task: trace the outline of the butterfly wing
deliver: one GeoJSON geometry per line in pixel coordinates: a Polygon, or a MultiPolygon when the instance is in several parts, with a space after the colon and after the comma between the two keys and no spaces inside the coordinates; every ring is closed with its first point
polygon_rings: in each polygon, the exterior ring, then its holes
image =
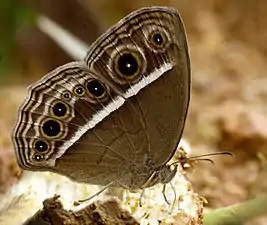
{"type": "MultiPolygon", "coordinates": [[[[107,108],[114,110],[125,101],[120,97],[115,97],[118,95],[97,75],[93,74],[83,62],[74,62],[62,66],[49,73],[41,80],[30,87],[28,97],[19,110],[18,120],[13,132],[13,141],[18,162],[23,169],[30,170],[45,170],[57,172],[73,178],[78,178],[79,181],[84,181],[82,174],[80,179],[78,175],[85,169],[79,165],[83,165],[83,160],[86,161],[87,176],[94,177],[94,170],[89,167],[95,168],[101,160],[107,147],[98,135],[91,131],[91,137],[84,142],[81,138],[86,132],[94,127],[98,121],[110,113],[107,108]],[[68,149],[72,149],[76,145],[80,147],[80,152],[74,152],[70,151],[70,157],[75,156],[67,163],[62,165],[56,161],[62,157],[68,149]],[[113,99],[118,99],[117,103],[113,105],[113,99]]],[[[105,162],[107,168],[108,160],[119,163],[123,160],[123,157],[114,151],[109,153],[109,155],[105,162]]],[[[104,165],[101,171],[105,174],[113,174],[110,167],[106,169],[104,165]]]]}
{"type": "Polygon", "coordinates": [[[103,75],[112,85],[115,89],[119,91],[126,100],[125,102],[114,114],[116,118],[120,118],[124,126],[128,131],[128,137],[120,138],[120,143],[133,143],[134,147],[126,149],[126,145],[116,146],[116,149],[120,149],[121,154],[129,156],[131,163],[124,166],[125,174],[120,182],[135,185],[139,188],[144,181],[143,175],[146,176],[145,181],[153,170],[163,165],[170,160],[176,149],[182,134],[187,113],[190,95],[190,62],[185,31],[181,19],[177,10],[165,7],[148,7],[140,10],[129,15],[109,30],[92,45],[86,58],[86,62],[90,69],[103,75]],[[139,127],[138,134],[130,133],[134,125],[139,127]]]}
{"type": "Polygon", "coordinates": [[[138,188],[144,183],[154,169],[166,163],[173,154],[181,136],[185,121],[189,101],[190,83],[190,69],[188,51],[184,29],[181,20],[177,11],[169,8],[161,7],[142,8],[126,17],[100,37],[91,47],[85,60],[86,64],[81,62],[70,63],[56,69],[30,88],[29,94],[27,99],[20,109],[19,118],[13,133],[13,140],[18,161],[22,168],[32,170],[48,170],[65,175],[77,181],[105,185],[113,181],[117,181],[122,185],[129,188],[138,188]]]}

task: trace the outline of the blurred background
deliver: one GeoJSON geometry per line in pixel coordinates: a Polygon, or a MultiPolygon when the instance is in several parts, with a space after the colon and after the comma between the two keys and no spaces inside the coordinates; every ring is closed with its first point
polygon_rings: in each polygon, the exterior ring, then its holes
{"type": "MultiPolygon", "coordinates": [[[[25,98],[27,91],[26,87],[56,67],[73,60],[52,40],[37,27],[35,21],[39,14],[45,15],[59,24],[89,45],[105,30],[127,14],[134,10],[144,6],[159,5],[173,6],[179,10],[184,22],[188,37],[191,58],[192,72],[192,95],[184,137],[192,145],[192,155],[198,155],[225,150],[233,152],[235,157],[216,156],[214,165],[199,163],[193,173],[188,175],[196,191],[208,200],[207,208],[217,208],[230,205],[250,199],[267,190],[267,87],[267,62],[267,3],[263,0],[199,0],[195,1],[179,0],[139,0],[133,1],[115,0],[111,1],[105,0],[38,0],[0,0],[0,6],[0,182],[0,194],[6,193],[13,184],[19,179],[21,172],[15,162],[12,143],[10,138],[12,126],[17,114],[17,108],[25,98]]],[[[247,224],[266,224],[267,217],[254,220],[247,224]]]]}

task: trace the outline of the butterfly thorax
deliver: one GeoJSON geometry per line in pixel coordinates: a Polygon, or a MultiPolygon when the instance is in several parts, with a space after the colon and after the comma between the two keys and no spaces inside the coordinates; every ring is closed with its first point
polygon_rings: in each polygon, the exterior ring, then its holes
{"type": "Polygon", "coordinates": [[[158,169],[153,172],[147,181],[143,186],[143,188],[146,188],[151,187],[159,183],[166,184],[170,182],[173,179],[177,172],[177,166],[173,169],[168,165],[163,165],[158,169]]]}
{"type": "Polygon", "coordinates": [[[119,179],[117,183],[121,186],[127,189],[131,190],[142,189],[146,188],[151,187],[159,183],[165,184],[170,182],[174,177],[176,174],[177,170],[177,166],[175,166],[172,170],[171,166],[165,164],[161,166],[157,168],[156,168],[151,165],[145,167],[141,169],[133,165],[131,167],[131,174],[134,174],[134,176],[129,175],[126,179],[125,176],[121,179],[119,179]]]}

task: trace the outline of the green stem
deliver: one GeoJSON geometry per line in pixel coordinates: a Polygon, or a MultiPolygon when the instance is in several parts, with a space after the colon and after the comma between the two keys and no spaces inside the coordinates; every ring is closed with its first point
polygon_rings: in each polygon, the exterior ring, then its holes
{"type": "Polygon", "coordinates": [[[263,194],[253,199],[246,202],[231,206],[215,210],[211,212],[204,214],[204,225],[240,225],[247,221],[252,219],[253,218],[263,215],[267,215],[267,194],[263,194]]]}

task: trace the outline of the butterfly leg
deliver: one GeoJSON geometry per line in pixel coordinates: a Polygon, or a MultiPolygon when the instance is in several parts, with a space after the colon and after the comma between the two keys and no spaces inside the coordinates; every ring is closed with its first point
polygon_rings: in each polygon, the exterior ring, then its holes
{"type": "Polygon", "coordinates": [[[142,200],[144,196],[145,192],[145,188],[143,189],[142,190],[139,200],[139,207],[142,207],[142,200]]]}
{"type": "Polygon", "coordinates": [[[94,198],[103,192],[113,184],[115,182],[110,182],[109,184],[104,187],[99,191],[93,195],[88,198],[87,198],[80,200],[74,202],[75,207],[76,206],[82,203],[90,200],[94,198]]]}
{"type": "Polygon", "coordinates": [[[162,192],[165,202],[170,205],[170,203],[168,199],[167,200],[166,191],[166,184],[164,184],[163,187],[162,192]]]}

